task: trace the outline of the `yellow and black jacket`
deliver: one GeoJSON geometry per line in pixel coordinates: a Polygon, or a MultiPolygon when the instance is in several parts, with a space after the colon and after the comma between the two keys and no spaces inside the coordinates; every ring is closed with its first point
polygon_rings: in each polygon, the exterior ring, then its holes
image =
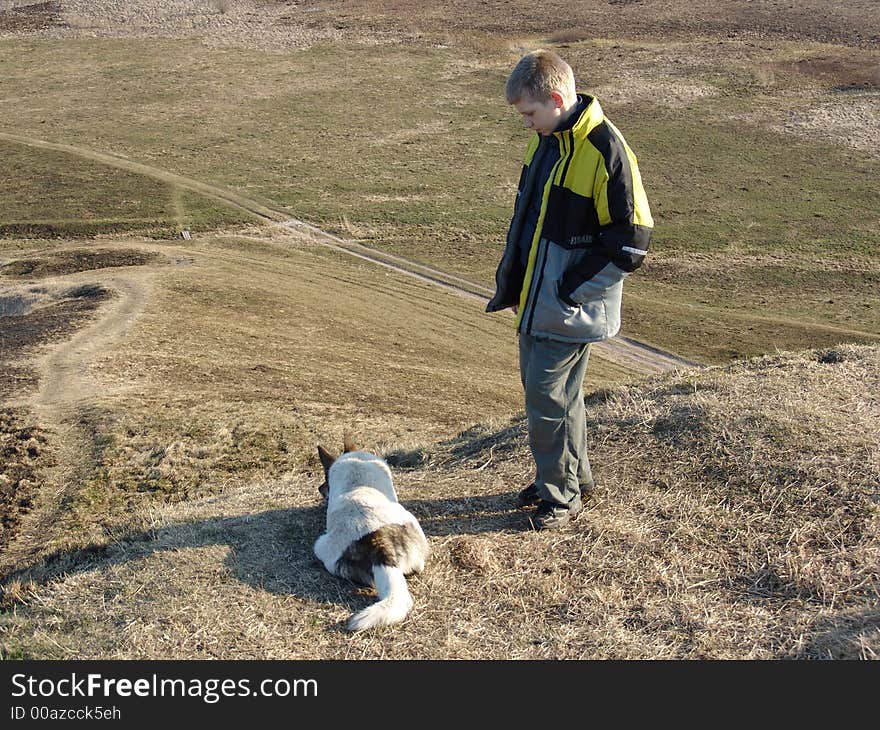
{"type": "Polygon", "coordinates": [[[496,292],[485,310],[491,312],[518,305],[516,325],[520,333],[571,342],[595,342],[615,336],[621,327],[622,279],[641,265],[648,251],[654,225],[635,156],[616,127],[607,120],[596,98],[580,95],[585,107],[571,127],[553,133],[560,154],[543,189],[532,193],[542,196],[540,211],[525,265],[519,256],[520,236],[528,202],[525,190],[528,186],[530,167],[541,139],[534,134],[526,151],[514,215],[508,233],[506,247],[496,273],[496,292]]]}

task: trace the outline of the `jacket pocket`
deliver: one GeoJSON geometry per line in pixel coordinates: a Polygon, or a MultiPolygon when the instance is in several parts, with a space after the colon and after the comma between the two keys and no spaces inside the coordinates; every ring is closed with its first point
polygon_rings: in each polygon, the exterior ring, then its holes
{"type": "Polygon", "coordinates": [[[567,275],[560,283],[560,296],[565,295],[563,301],[567,301],[573,304],[582,305],[600,299],[607,298],[608,292],[621,287],[623,279],[629,274],[612,262],[607,263],[573,289],[567,275]]]}
{"type": "Polygon", "coordinates": [[[569,307],[574,308],[580,306],[578,303],[571,300],[570,296],[564,292],[561,281],[557,282],[556,289],[556,294],[558,299],[565,305],[569,307]]]}

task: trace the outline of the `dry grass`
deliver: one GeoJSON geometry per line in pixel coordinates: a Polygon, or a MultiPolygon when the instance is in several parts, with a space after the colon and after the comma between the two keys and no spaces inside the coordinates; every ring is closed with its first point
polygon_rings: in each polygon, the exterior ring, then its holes
{"type": "MultiPolygon", "coordinates": [[[[192,241],[186,255],[176,247],[139,242],[139,247],[105,241],[92,249],[24,251],[7,259],[6,277],[14,276],[19,288],[45,287],[43,277],[91,277],[100,283],[117,269],[80,270],[96,262],[144,264],[145,274],[162,278],[124,347],[100,353],[98,362],[70,363],[56,377],[79,371],[88,388],[68,379],[61,387],[42,383],[59,394],[61,421],[53,430],[85,433],[90,453],[69,456],[89,459],[76,495],[70,495],[59,522],[38,538],[44,551],[81,540],[103,540],[132,506],[153,499],[178,501],[221,489],[223,480],[263,472],[275,474],[303,465],[325,425],[334,437],[347,423],[365,434],[380,432],[387,438],[454,428],[463,416],[457,405],[468,399],[471,419],[497,408],[515,409],[517,401],[511,323],[483,316],[478,307],[394,277],[283,235],[277,243],[266,230],[264,241],[232,236],[192,241]],[[495,364],[479,371],[484,377],[471,387],[456,376],[478,370],[476,353],[468,351],[473,337],[496,344],[495,364]],[[394,312],[413,301],[423,303],[421,315],[392,327],[394,312]],[[429,408],[428,401],[442,391],[446,406],[429,408]]],[[[35,342],[18,354],[15,348],[20,315],[4,320],[4,360],[33,356],[35,342]]],[[[137,291],[138,265],[124,267],[137,291]]],[[[66,438],[52,439],[59,448],[66,438]]]]}
{"type": "Polygon", "coordinates": [[[415,2],[410,0],[316,0],[302,9],[313,12],[319,10],[338,27],[353,33],[415,33],[441,38],[473,35],[478,42],[500,37],[517,38],[541,35],[558,42],[569,42],[599,38],[675,39],[685,37],[724,37],[735,36],[765,41],[782,37],[866,47],[876,42],[880,24],[873,0],[851,0],[847,2],[829,2],[825,0],[803,0],[798,4],[780,3],[773,0],[715,0],[697,4],[683,0],[666,0],[662,2],[638,2],[630,0],[573,3],[568,0],[547,0],[538,6],[527,0],[448,0],[443,3],[415,2]]]}
{"type": "Polygon", "coordinates": [[[275,478],[233,481],[219,494],[138,512],[140,529],[128,531],[103,548],[62,553],[9,583],[6,598],[25,601],[4,618],[4,649],[9,655],[146,658],[875,658],[880,650],[878,496],[880,457],[875,435],[880,427],[880,349],[843,345],[832,350],[777,355],[732,366],[657,377],[642,384],[598,390],[586,399],[595,466],[603,490],[571,528],[554,534],[530,531],[526,513],[511,509],[512,490],[531,476],[522,418],[495,421],[431,443],[387,448],[404,502],[421,521],[433,548],[428,571],[410,581],[417,606],[405,624],[395,629],[351,638],[340,627],[349,614],[373,599],[325,573],[311,555],[311,544],[321,530],[317,469],[294,469],[275,478]]]}
{"type": "MultiPolygon", "coordinates": [[[[521,406],[512,318],[484,315],[481,303],[437,291],[428,285],[325,248],[281,229],[255,229],[252,233],[217,234],[178,244],[104,240],[92,246],[23,248],[6,258],[0,273],[22,291],[62,287],[74,278],[80,287],[102,286],[115,294],[116,309],[131,319],[130,329],[120,329],[121,343],[105,342],[110,324],[95,324],[93,342],[87,338],[51,362],[39,360],[49,341],[23,341],[15,335],[28,323],[24,315],[6,317],[0,327],[12,349],[1,354],[11,367],[25,368],[16,377],[18,399],[24,399],[41,374],[37,401],[51,407],[32,416],[50,432],[57,474],[44,469],[36,514],[0,561],[0,568],[25,564],[54,551],[107,542],[129,527],[131,512],[154,503],[175,503],[220,492],[229,485],[303,469],[312,463],[317,440],[339,441],[344,428],[352,428],[370,442],[411,449],[490,417],[507,417],[521,406]]],[[[633,375],[597,355],[591,364],[590,383],[600,385],[633,375]]]]}

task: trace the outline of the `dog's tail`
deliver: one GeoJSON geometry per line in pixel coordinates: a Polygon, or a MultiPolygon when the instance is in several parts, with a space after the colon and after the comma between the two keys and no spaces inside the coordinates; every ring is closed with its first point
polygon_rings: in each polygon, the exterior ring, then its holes
{"type": "Polygon", "coordinates": [[[372,569],[375,586],[380,600],[352,616],[347,625],[348,631],[357,632],[377,627],[385,626],[402,621],[412,608],[413,601],[408,589],[406,579],[400,568],[386,565],[374,565],[372,569]]]}

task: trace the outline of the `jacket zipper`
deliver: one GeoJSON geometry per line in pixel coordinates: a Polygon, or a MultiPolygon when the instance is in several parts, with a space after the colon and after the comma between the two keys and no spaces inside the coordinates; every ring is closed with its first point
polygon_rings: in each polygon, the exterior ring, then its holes
{"type": "MultiPolygon", "coordinates": [[[[549,251],[549,243],[538,234],[538,244],[539,250],[543,243],[544,247],[540,268],[533,271],[530,283],[530,290],[526,300],[526,311],[522,314],[528,313],[528,322],[525,324],[525,316],[520,324],[520,331],[524,334],[531,334],[537,301],[543,280],[546,263],[549,251]],[[537,272],[537,284],[535,284],[536,278],[537,272]]],[[[563,132],[559,137],[559,142],[563,148],[563,153],[555,164],[548,177],[551,188],[560,165],[565,162],[565,174],[573,151],[573,132],[571,139],[572,143],[565,152],[567,145],[563,144],[565,133],[563,132]]],[[[542,199],[542,212],[546,215],[547,200],[542,199]]],[[[539,215],[540,227],[543,230],[543,219],[539,215]]],[[[559,184],[564,180],[564,175],[559,184]]]]}

